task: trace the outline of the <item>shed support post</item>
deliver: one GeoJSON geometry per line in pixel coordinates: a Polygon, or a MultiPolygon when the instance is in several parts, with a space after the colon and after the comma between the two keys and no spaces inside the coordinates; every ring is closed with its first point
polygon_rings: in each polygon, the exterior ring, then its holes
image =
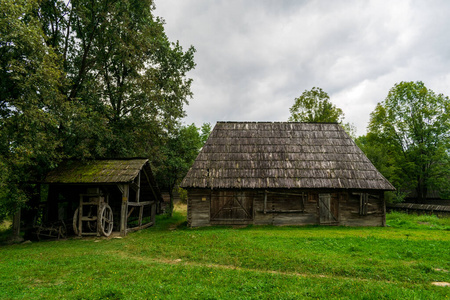
{"type": "Polygon", "coordinates": [[[265,190],[264,193],[264,204],[263,213],[266,214],[267,210],[267,190],[265,190]]]}
{"type": "Polygon", "coordinates": [[[123,192],[122,193],[121,215],[120,222],[120,232],[121,236],[125,236],[126,235],[127,227],[127,218],[129,191],[129,185],[125,183],[122,187],[123,192]]]}

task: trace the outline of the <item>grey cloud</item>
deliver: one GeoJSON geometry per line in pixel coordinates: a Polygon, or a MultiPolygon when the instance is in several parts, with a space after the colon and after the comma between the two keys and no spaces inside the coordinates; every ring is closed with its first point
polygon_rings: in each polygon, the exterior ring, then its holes
{"type": "Polygon", "coordinates": [[[333,102],[345,111],[346,121],[356,124],[359,134],[363,134],[371,113],[377,102],[381,101],[394,84],[401,81],[420,80],[437,93],[450,94],[450,39],[446,38],[450,22],[449,17],[450,3],[445,1],[258,1],[157,0],[156,14],[166,19],[166,30],[170,40],[179,40],[185,48],[192,44],[197,50],[195,58],[198,67],[192,72],[194,97],[187,108],[186,123],[215,122],[219,120],[287,120],[293,102],[304,90],[319,86],[329,93],[333,102]]]}

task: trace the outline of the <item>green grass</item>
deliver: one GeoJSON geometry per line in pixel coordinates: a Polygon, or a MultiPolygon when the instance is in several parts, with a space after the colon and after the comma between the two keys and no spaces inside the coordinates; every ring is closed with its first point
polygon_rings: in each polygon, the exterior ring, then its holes
{"type": "Polygon", "coordinates": [[[445,299],[450,297],[450,287],[433,286],[431,282],[450,282],[450,220],[432,217],[412,216],[397,213],[389,214],[387,222],[390,227],[380,228],[250,226],[245,228],[215,227],[192,229],[185,227],[185,211],[178,210],[171,219],[159,217],[155,227],[131,234],[122,239],[109,238],[71,239],[0,247],[0,299],[40,299],[49,298],[72,299],[234,299],[325,299],[329,298],[350,299],[445,299]]]}

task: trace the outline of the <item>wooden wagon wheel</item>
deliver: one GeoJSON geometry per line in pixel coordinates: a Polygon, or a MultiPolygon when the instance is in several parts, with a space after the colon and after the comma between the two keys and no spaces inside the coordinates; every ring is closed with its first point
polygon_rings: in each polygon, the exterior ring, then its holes
{"type": "MultiPolygon", "coordinates": [[[[80,221],[78,220],[79,214],[79,206],[75,211],[73,219],[73,230],[75,234],[75,235],[79,235],[79,233],[78,226],[80,221]]],[[[95,232],[97,229],[97,222],[95,221],[85,221],[87,226],[87,229],[92,232],[95,232]]],[[[88,217],[92,217],[93,213],[91,208],[88,213],[88,217]]]]}
{"type": "Polygon", "coordinates": [[[62,238],[66,238],[67,232],[66,226],[64,222],[65,221],[61,221],[61,223],[58,228],[58,239],[62,238]]]}
{"type": "Polygon", "coordinates": [[[79,209],[78,207],[75,211],[73,218],[73,230],[75,234],[75,235],[79,235],[78,225],[79,209]]]}
{"type": "Polygon", "coordinates": [[[105,236],[109,236],[111,233],[113,229],[113,213],[111,207],[107,204],[106,204],[101,208],[100,215],[100,227],[101,233],[105,236]]]}

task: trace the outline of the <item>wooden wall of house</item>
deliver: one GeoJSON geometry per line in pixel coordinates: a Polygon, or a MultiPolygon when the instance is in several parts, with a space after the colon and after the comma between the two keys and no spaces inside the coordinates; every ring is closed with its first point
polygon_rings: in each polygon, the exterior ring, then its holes
{"type": "Polygon", "coordinates": [[[254,224],[261,225],[267,224],[278,225],[299,225],[318,224],[317,208],[317,201],[314,196],[303,191],[287,190],[278,190],[274,191],[270,191],[265,195],[264,191],[257,192],[259,197],[255,197],[255,207],[254,224]],[[266,196],[266,206],[264,210],[264,199],[266,196]]]}
{"type": "Polygon", "coordinates": [[[206,226],[210,226],[210,198],[211,190],[205,189],[189,189],[188,192],[187,210],[188,212],[187,220],[188,218],[188,226],[195,227],[206,226]]]}
{"type": "Polygon", "coordinates": [[[347,195],[340,203],[340,225],[347,226],[385,226],[385,220],[386,214],[384,198],[384,193],[377,191],[350,191],[347,195]],[[361,203],[361,194],[367,194],[366,210],[362,212],[360,211],[361,203]]]}
{"type": "Polygon", "coordinates": [[[262,190],[221,190],[199,189],[188,189],[188,225],[193,227],[215,225],[235,225],[239,224],[272,225],[309,225],[320,224],[354,226],[385,226],[385,212],[383,196],[383,192],[367,193],[347,191],[313,190],[297,190],[293,189],[277,190],[270,190],[266,193],[262,190]],[[327,198],[328,214],[320,208],[320,198],[327,198]],[[365,209],[361,211],[361,194],[368,194],[364,199],[365,209]]]}

